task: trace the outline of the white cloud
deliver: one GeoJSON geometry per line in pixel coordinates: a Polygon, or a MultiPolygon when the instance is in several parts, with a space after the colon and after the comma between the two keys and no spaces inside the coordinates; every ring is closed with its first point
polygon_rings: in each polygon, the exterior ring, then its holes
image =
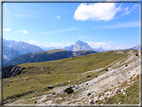
{"type": "Polygon", "coordinates": [[[72,28],[62,29],[53,31],[40,33],[42,34],[46,34],[57,33],[65,32],[69,31],[78,30],[78,28],[74,27],[70,27],[72,28]]]}
{"type": "Polygon", "coordinates": [[[19,31],[25,34],[29,33],[25,30],[21,30],[19,31]]]}
{"type": "Polygon", "coordinates": [[[129,7],[129,6],[124,9],[126,11],[127,11],[129,7]]]}
{"type": "Polygon", "coordinates": [[[11,29],[9,28],[7,28],[2,30],[6,31],[11,31],[11,29]]]}
{"type": "Polygon", "coordinates": [[[103,26],[98,26],[94,28],[96,29],[111,29],[118,28],[122,28],[135,27],[140,27],[140,23],[138,22],[129,22],[125,23],[121,23],[113,25],[103,26]]]}
{"type": "Polygon", "coordinates": [[[62,16],[57,16],[56,19],[58,19],[62,16]]]}
{"type": "Polygon", "coordinates": [[[128,49],[128,46],[124,45],[122,45],[115,48],[116,49],[128,49]]]}
{"type": "Polygon", "coordinates": [[[121,10],[121,5],[123,4],[121,4],[117,7],[115,7],[115,3],[97,3],[91,4],[81,3],[76,10],[74,14],[74,17],[72,17],[76,20],[83,20],[81,21],[90,20],[98,20],[96,21],[100,20],[107,21],[114,19],[115,14],[119,11],[121,10]]]}
{"type": "Polygon", "coordinates": [[[116,47],[116,49],[121,49],[121,47],[116,47]]]}
{"type": "Polygon", "coordinates": [[[28,43],[33,44],[37,41],[30,40],[29,42],[28,40],[28,43]]]}
{"type": "Polygon", "coordinates": [[[102,47],[104,49],[111,49],[111,45],[107,43],[103,42],[95,42],[97,43],[91,42],[87,42],[90,46],[94,48],[98,48],[102,47]]]}
{"type": "Polygon", "coordinates": [[[133,8],[128,10],[129,6],[127,6],[124,10],[126,11],[122,14],[121,15],[129,14],[130,13],[140,5],[138,4],[136,4],[132,7],[133,8]]]}
{"type": "Polygon", "coordinates": [[[50,46],[58,47],[62,47],[61,43],[56,43],[52,42],[51,41],[50,46]]]}
{"type": "Polygon", "coordinates": [[[139,5],[140,4],[136,4],[132,7],[131,11],[132,10],[136,9],[139,5]]]}
{"type": "Polygon", "coordinates": [[[75,44],[73,43],[68,43],[70,42],[67,43],[63,46],[69,46],[75,44]]]}
{"type": "Polygon", "coordinates": [[[113,43],[113,41],[109,41],[108,43],[113,43]]]}
{"type": "Polygon", "coordinates": [[[128,49],[134,47],[136,45],[135,42],[135,41],[131,42],[130,42],[126,44],[126,42],[124,45],[124,43],[120,45],[115,47],[114,49],[128,49]]]}
{"type": "Polygon", "coordinates": [[[81,36],[77,38],[80,38],[78,39],[86,38],[90,39],[92,37],[84,36],[85,37],[81,36]]]}

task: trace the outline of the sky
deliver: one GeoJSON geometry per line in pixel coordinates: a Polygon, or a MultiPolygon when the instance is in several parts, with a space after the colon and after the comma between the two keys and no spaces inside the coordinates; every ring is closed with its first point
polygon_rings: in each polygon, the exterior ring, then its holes
{"type": "Polygon", "coordinates": [[[32,44],[40,46],[51,47],[49,46],[62,47],[73,45],[76,41],[80,40],[84,42],[87,42],[90,46],[94,48],[98,48],[102,47],[102,48],[107,50],[116,49],[125,49],[130,48],[139,44],[140,40],[140,3],[3,3],[3,38],[8,40],[23,41],[32,44]]]}

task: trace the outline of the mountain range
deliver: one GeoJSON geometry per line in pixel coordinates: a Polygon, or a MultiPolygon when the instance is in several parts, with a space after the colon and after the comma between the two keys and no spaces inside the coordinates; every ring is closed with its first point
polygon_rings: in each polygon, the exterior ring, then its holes
{"type": "Polygon", "coordinates": [[[43,51],[45,51],[39,47],[35,45],[30,44],[22,41],[17,42],[13,40],[7,40],[3,39],[3,46],[6,46],[12,49],[14,49],[18,51],[21,55],[29,53],[35,53],[43,51]]]}
{"type": "Polygon", "coordinates": [[[13,40],[9,40],[3,39],[3,64],[7,63],[9,61],[14,58],[19,57],[17,56],[23,55],[29,53],[35,53],[43,51],[45,51],[39,47],[35,45],[34,45],[24,42],[21,41],[17,42],[13,40]]]}
{"type": "MultiPolygon", "coordinates": [[[[43,57],[41,61],[38,57],[37,59],[36,56],[40,57],[48,53],[46,50],[50,50],[57,49],[57,47],[51,46],[47,48],[47,47],[42,46],[38,46],[34,45],[24,42],[21,41],[17,42],[13,40],[9,40],[3,39],[3,64],[7,65],[11,65],[24,63],[29,62],[27,61],[32,62],[37,62],[53,60],[68,58],[69,58],[69,56],[65,57],[67,56],[59,56],[62,58],[58,58],[54,57],[56,56],[56,54],[52,59],[50,55],[47,56],[51,58],[47,59],[49,58],[45,59],[43,57]],[[27,57],[25,58],[29,57],[26,62],[25,62],[23,58],[27,57]],[[29,58],[32,56],[34,56],[35,59],[31,58],[33,59],[29,58]],[[19,58],[23,59],[23,61],[22,62],[19,58]],[[42,54],[38,52],[43,52],[42,54]],[[16,60],[18,62],[15,62],[16,60]],[[13,60],[14,62],[12,62],[13,60]]],[[[62,52],[64,49],[67,53],[67,49],[69,53],[68,54],[70,53],[70,57],[74,57],[75,54],[77,56],[91,54],[93,53],[107,51],[102,48],[103,47],[97,48],[93,48],[86,43],[82,41],[78,40],[75,44],[62,48],[62,52]]],[[[136,45],[138,46],[133,47],[127,50],[131,50],[135,49],[140,50],[142,47],[142,46],[136,45]]],[[[53,53],[55,54],[55,52],[53,53]]]]}
{"type": "Polygon", "coordinates": [[[3,65],[3,67],[7,66],[16,65],[24,63],[28,63],[39,62],[43,62],[47,61],[56,60],[68,58],[74,57],[78,56],[91,54],[96,53],[97,53],[96,51],[92,51],[88,50],[87,52],[87,50],[83,51],[77,51],[71,52],[73,51],[59,49],[55,49],[55,50],[46,51],[42,52],[34,53],[25,54],[17,57],[11,60],[7,63],[3,65]]]}
{"type": "Polygon", "coordinates": [[[38,47],[42,48],[42,49],[47,51],[48,50],[59,49],[63,49],[73,51],[77,51],[88,50],[100,52],[106,51],[101,47],[99,48],[93,48],[86,43],[82,41],[78,40],[74,45],[67,46],[62,48],[60,47],[61,48],[52,46],[49,47],[41,46],[38,47]]]}

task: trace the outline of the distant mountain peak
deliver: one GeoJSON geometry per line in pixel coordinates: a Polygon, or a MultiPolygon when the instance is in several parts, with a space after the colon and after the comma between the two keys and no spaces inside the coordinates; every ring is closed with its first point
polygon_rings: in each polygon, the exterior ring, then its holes
{"type": "Polygon", "coordinates": [[[89,50],[93,50],[93,48],[91,47],[86,43],[82,41],[79,40],[73,45],[65,47],[66,50],[76,51],[89,50]]]}
{"type": "Polygon", "coordinates": [[[78,40],[75,44],[76,45],[88,45],[88,44],[82,41],[78,40]]]}

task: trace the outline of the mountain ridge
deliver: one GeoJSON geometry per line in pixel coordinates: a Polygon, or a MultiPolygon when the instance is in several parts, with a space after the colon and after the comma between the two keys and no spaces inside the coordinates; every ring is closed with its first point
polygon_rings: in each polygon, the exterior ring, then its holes
{"type": "Polygon", "coordinates": [[[84,51],[77,51],[73,52],[68,50],[60,49],[55,49],[53,50],[40,52],[38,53],[30,53],[22,55],[11,60],[6,64],[2,66],[4,67],[7,66],[16,65],[24,63],[28,63],[39,62],[43,62],[47,61],[56,60],[68,58],[73,57],[84,55],[92,54],[94,53],[98,53],[95,51],[86,50],[84,51]]]}
{"type": "Polygon", "coordinates": [[[9,60],[7,59],[11,59],[10,60],[24,54],[31,53],[35,53],[43,51],[45,51],[39,47],[35,45],[30,44],[22,41],[19,41],[17,42],[13,40],[9,40],[3,39],[3,64],[7,63],[9,60]]]}

